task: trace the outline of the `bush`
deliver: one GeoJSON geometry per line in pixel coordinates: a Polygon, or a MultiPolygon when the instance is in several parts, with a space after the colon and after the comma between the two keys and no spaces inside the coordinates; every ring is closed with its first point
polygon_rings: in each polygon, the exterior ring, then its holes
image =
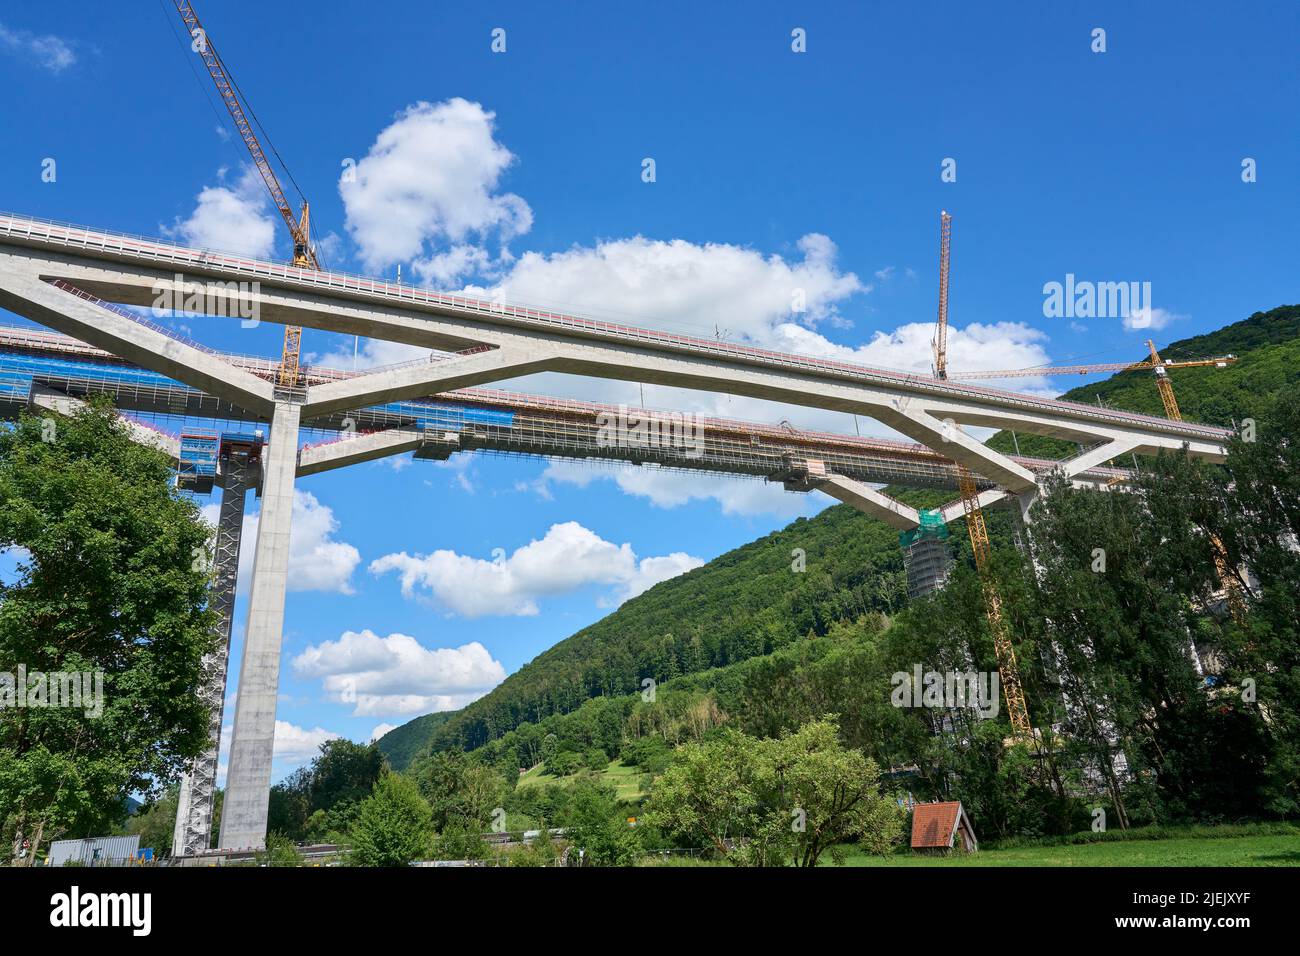
{"type": "Polygon", "coordinates": [[[625,742],[620,751],[620,757],[625,764],[638,767],[646,773],[654,775],[662,773],[672,760],[672,750],[662,738],[657,736],[647,736],[625,742]]]}
{"type": "Polygon", "coordinates": [[[256,861],[259,865],[274,867],[294,867],[303,865],[304,859],[299,853],[293,840],[281,833],[268,833],[265,849],[256,854],[256,861]]]}
{"type": "Polygon", "coordinates": [[[402,775],[390,772],[380,777],[374,786],[371,796],[362,803],[352,833],[352,862],[358,866],[389,867],[405,866],[429,851],[432,838],[431,810],[414,783],[402,775]]]}

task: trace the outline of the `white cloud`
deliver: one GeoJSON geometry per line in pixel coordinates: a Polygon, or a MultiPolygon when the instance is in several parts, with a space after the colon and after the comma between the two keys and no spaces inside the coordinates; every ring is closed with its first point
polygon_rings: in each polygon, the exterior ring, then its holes
{"type": "MultiPolygon", "coordinates": [[[[1049,358],[1042,344],[1047,338],[1046,334],[1023,323],[1000,322],[988,324],[973,322],[962,327],[950,326],[947,340],[948,368],[953,371],[973,371],[1027,368],[1048,362],[1049,358]]],[[[861,363],[930,375],[933,362],[932,340],[934,332],[933,322],[905,324],[888,333],[878,331],[869,342],[852,351],[853,359],[861,363]]]]}
{"type": "Polygon", "coordinates": [[[322,744],[329,740],[338,739],[341,735],[318,726],[309,730],[286,721],[276,720],[273,748],[273,759],[296,765],[305,764],[317,755],[322,744]]]}
{"type": "Polygon", "coordinates": [[[14,545],[7,548],[0,548],[0,585],[15,585],[19,582],[18,565],[29,563],[32,558],[31,552],[21,546],[14,545]]]}
{"type": "Polygon", "coordinates": [[[399,573],[403,595],[412,598],[420,588],[449,610],[467,617],[490,615],[530,616],[539,613],[538,602],[541,598],[571,593],[593,585],[615,586],[616,601],[624,601],[660,581],[704,564],[701,559],[679,552],[664,556],[638,560],[630,544],[617,545],[603,539],[580,524],[572,521],[553,525],[542,539],[533,541],[507,556],[503,549],[496,550],[491,561],[441,549],[428,555],[401,553],[388,554],[370,563],[371,574],[399,573]]]}
{"type": "Polygon", "coordinates": [[[616,606],[642,593],[657,584],[685,573],[703,565],[705,561],[682,552],[674,552],[667,555],[642,559],[636,566],[635,571],[621,586],[619,593],[611,600],[601,602],[608,606],[616,606]]]}
{"type": "Polygon", "coordinates": [[[386,723],[379,723],[372,731],[367,742],[375,742],[393,730],[397,728],[397,725],[386,723]]]}
{"type": "MultiPolygon", "coordinates": [[[[398,263],[410,262],[417,276],[428,283],[446,284],[464,275],[491,271],[493,259],[485,243],[494,238],[501,246],[532,228],[532,211],[526,202],[516,194],[496,192],[501,175],[517,158],[494,138],[495,115],[477,103],[455,98],[439,103],[419,102],[398,113],[394,122],[381,131],[365,157],[341,175],[338,190],[345,206],[347,229],[359,247],[360,258],[368,269],[379,271],[398,263]]],[[[497,260],[509,261],[508,252],[497,260]]]]}
{"type": "MultiPolygon", "coordinates": [[[[290,541],[288,589],[292,591],[322,591],[352,594],[351,575],[360,561],[360,554],[356,546],[333,539],[340,526],[331,508],[322,504],[309,492],[295,489],[290,541]]],[[[255,553],[259,515],[246,515],[244,519],[239,576],[240,590],[245,591],[250,580],[255,553]]],[[[207,504],[202,509],[204,518],[215,527],[219,514],[219,504],[207,504]]]]}
{"type": "Polygon", "coordinates": [[[1145,330],[1161,330],[1171,323],[1187,317],[1169,312],[1163,309],[1148,306],[1140,309],[1134,309],[1124,316],[1122,322],[1125,329],[1130,331],[1145,330]]]}
{"type": "Polygon", "coordinates": [[[10,547],[0,548],[0,560],[9,561],[16,563],[30,561],[32,555],[30,551],[24,547],[17,545],[11,545],[10,547]]]}
{"type": "Polygon", "coordinates": [[[730,244],[696,244],[681,240],[655,240],[642,237],[603,241],[592,247],[577,247],[549,255],[533,252],[522,254],[492,291],[511,303],[544,303],[555,308],[710,335],[723,330],[734,340],[774,345],[784,325],[811,326],[828,319],[839,320],[839,306],[854,294],[869,291],[854,274],[839,271],[835,244],[825,236],[811,232],[796,243],[797,255],[788,258],[730,244]],[[613,311],[623,303],[635,303],[635,311],[613,311]]]}
{"type": "MultiPolygon", "coordinates": [[[[636,237],[612,239],[548,254],[533,252],[491,260],[481,239],[495,230],[502,243],[528,229],[532,216],[522,198],[496,193],[499,178],[515,157],[495,139],[494,116],[475,103],[456,99],[435,105],[421,102],[400,113],[356,166],[354,181],[340,181],[351,232],[368,267],[379,269],[415,258],[418,278],[442,285],[461,275],[484,274],[492,283],[466,286],[460,291],[520,304],[533,304],[707,336],[722,332],[730,339],[775,349],[930,373],[932,324],[928,322],[905,324],[858,347],[838,345],[816,330],[820,325],[845,326],[844,306],[871,288],[838,264],[836,246],[825,234],[806,234],[786,254],[768,254],[738,245],[636,237]]],[[[1041,333],[1022,323],[970,324],[949,329],[950,367],[965,370],[1025,367],[1048,363],[1041,333]]],[[[797,427],[855,431],[850,415],[685,390],[657,387],[644,390],[657,406],[772,422],[788,419],[797,427]]],[[[504,387],[632,404],[640,402],[640,389],[632,383],[584,381],[553,373],[515,380],[504,387]]],[[[404,344],[361,341],[355,365],[365,368],[422,357],[428,351],[404,344]]],[[[351,341],[313,361],[346,369],[354,365],[351,341]]],[[[887,429],[862,420],[857,427],[869,433],[888,434],[887,429]]],[[[1020,379],[1020,389],[1046,388],[1044,381],[1020,379]]],[[[893,278],[894,266],[876,272],[881,282],[893,278]]]]}
{"type": "Polygon", "coordinates": [[[75,64],[77,59],[75,54],[68,42],[54,35],[37,35],[25,30],[12,30],[0,23],[0,49],[34,61],[38,66],[57,74],[75,64]]]}
{"type": "MultiPolygon", "coordinates": [[[[186,220],[177,219],[172,227],[163,227],[164,235],[176,238],[190,246],[268,259],[273,255],[278,220],[270,213],[270,202],[260,175],[252,165],[244,165],[238,182],[233,185],[206,186],[199,192],[195,209],[186,220]]],[[[224,167],[218,173],[218,178],[224,181],[227,171],[224,167]]]]}
{"type": "Polygon", "coordinates": [[[454,648],[427,649],[413,637],[395,632],[383,638],[369,630],[344,632],[338,640],[311,646],[293,660],[293,668],[302,677],[319,680],[331,700],[354,705],[354,716],[408,714],[457,709],[480,697],[506,677],[504,667],[477,641],[454,648]]]}

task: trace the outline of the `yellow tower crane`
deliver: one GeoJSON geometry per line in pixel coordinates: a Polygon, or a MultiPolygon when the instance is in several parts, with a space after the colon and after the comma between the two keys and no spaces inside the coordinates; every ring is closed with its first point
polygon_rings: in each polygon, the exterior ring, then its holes
{"type": "MultiPolygon", "coordinates": [[[[1230,566],[1226,548],[1218,536],[1210,532],[1209,537],[1212,548],[1216,572],[1221,584],[1228,609],[1233,619],[1240,625],[1245,620],[1245,603],[1238,580],[1230,566]]],[[[1182,417],[1172,386],[1166,373],[1166,363],[1163,363],[1152,341],[1147,341],[1151,356],[1150,362],[1155,371],[1157,385],[1168,419],[1181,421],[1182,417]]]]}
{"type": "MultiPolygon", "coordinates": [[[[187,0],[172,0],[192,42],[191,47],[201,58],[247,149],[293,239],[292,265],[319,270],[320,266],[310,240],[310,222],[309,203],[303,198],[300,215],[295,215],[272,166],[248,119],[252,109],[246,111],[240,91],[199,20],[192,3],[187,0]]],[[[285,326],[281,363],[276,377],[280,386],[291,387],[298,385],[301,327],[285,326]]]]}
{"type": "MultiPolygon", "coordinates": [[[[974,475],[963,465],[957,464],[959,487],[969,535],[981,584],[986,613],[992,635],[1000,679],[1014,738],[1018,741],[1032,741],[1033,733],[1015,654],[990,566],[991,548],[974,475]]],[[[941,219],[939,305],[934,344],[934,371],[936,378],[946,379],[946,341],[950,258],[951,216],[943,210],[941,219]]]]}
{"type": "MultiPolygon", "coordinates": [[[[1223,368],[1238,361],[1233,354],[1212,358],[1169,361],[1160,356],[1152,340],[1147,340],[1150,358],[1134,363],[1109,363],[1063,366],[1043,366],[1025,369],[950,373],[952,380],[994,379],[1052,374],[1086,374],[1108,371],[1118,372],[1151,369],[1154,373],[1157,386],[1167,418],[1178,421],[1182,419],[1168,370],[1195,367],[1210,367],[1223,368]]],[[[1230,567],[1225,546],[1217,536],[1211,535],[1216,569],[1230,613],[1239,624],[1244,620],[1245,605],[1240,585],[1230,567]]],[[[1107,482],[1110,487],[1125,480],[1121,475],[1107,482]]],[[[947,260],[946,253],[941,259],[941,269],[947,260]]],[[[946,282],[941,286],[946,293],[946,282]]],[[[941,301],[941,313],[945,303],[941,301]]]]}

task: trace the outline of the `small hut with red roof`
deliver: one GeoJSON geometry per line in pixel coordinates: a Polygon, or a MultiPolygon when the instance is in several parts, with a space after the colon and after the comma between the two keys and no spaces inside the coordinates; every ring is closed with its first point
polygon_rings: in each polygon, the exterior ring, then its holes
{"type": "Polygon", "coordinates": [[[964,852],[974,852],[978,850],[978,843],[972,826],[960,801],[916,804],[913,810],[911,845],[914,852],[947,852],[954,849],[964,852]]]}

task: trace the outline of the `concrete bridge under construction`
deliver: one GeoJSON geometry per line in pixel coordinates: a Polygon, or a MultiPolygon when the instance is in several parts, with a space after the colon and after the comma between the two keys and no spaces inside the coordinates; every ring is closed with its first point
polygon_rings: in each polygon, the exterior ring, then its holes
{"type": "Polygon", "coordinates": [[[89,395],[110,394],[122,412],[210,419],[269,426],[269,443],[246,430],[205,446],[134,425],[138,437],[169,452],[190,488],[223,485],[213,593],[227,649],[205,662],[205,698],[214,709],[208,750],[184,781],[177,831],[178,853],[207,846],[243,508],[247,490],[257,487],[262,499],[219,845],[228,849],[261,847],[265,838],[294,487],[298,477],[402,452],[433,459],[472,450],[623,461],[776,480],[793,490],[821,490],[908,533],[930,518],[945,522],[964,514],[959,500],[926,517],[873,485],[956,488],[958,465],[980,477],[980,506],[1005,503],[1024,513],[1049,471],[1098,488],[1125,481],[1130,473],[1106,465],[1118,456],[1184,448],[1195,457],[1222,461],[1229,430],[653,330],[184,247],[175,244],[0,214],[0,306],[56,332],[0,329],[0,403],[63,409],[89,395]],[[673,428],[681,416],[493,390],[481,386],[541,371],[668,385],[840,411],[876,419],[913,441],[887,441],[714,419],[692,421],[696,441],[607,440],[611,417],[629,414],[673,428]],[[430,358],[357,373],[305,366],[292,382],[280,382],[275,361],[224,354],[180,338],[122,306],[154,307],[162,294],[177,303],[202,302],[201,311],[398,342],[435,350],[430,358]],[[962,426],[993,427],[1063,439],[1081,447],[1079,455],[1059,462],[1002,454],[973,439],[962,426]],[[301,438],[314,431],[328,440],[304,445],[301,438]]]}

